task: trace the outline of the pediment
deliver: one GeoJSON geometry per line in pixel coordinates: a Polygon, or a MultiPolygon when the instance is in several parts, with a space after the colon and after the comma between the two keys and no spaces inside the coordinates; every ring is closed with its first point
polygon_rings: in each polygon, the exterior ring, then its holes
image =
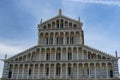
{"type": "Polygon", "coordinates": [[[39,27],[45,24],[50,23],[54,21],[60,20],[60,19],[71,22],[78,24],[81,24],[82,26],[82,21],[81,23],[79,19],[77,20],[73,19],[63,15],[58,15],[54,17],[45,21],[40,23],[39,25],[38,23],[38,27],[39,27]]]}

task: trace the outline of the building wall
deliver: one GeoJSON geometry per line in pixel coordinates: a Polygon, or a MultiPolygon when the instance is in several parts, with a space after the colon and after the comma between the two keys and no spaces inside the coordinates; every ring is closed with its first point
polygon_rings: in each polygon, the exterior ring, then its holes
{"type": "Polygon", "coordinates": [[[110,76],[110,70],[112,70],[112,63],[98,63],[100,62],[96,63],[92,62],[86,63],[88,62],[84,63],[79,63],[75,62],[71,63],[67,63],[63,62],[59,63],[51,63],[47,62],[49,63],[30,63],[26,64],[28,63],[20,64],[21,63],[17,64],[18,63],[14,64],[10,64],[10,68],[8,69],[12,70],[12,79],[40,79],[44,78],[46,79],[53,78],[57,79],[55,78],[71,79],[71,78],[75,79],[90,78],[113,78],[111,77],[110,76]],[[60,67],[60,72],[57,72],[57,68],[60,67]],[[71,69],[70,74],[68,70],[68,69],[70,67],[71,69]],[[48,72],[47,70],[48,67],[48,72]]]}
{"type": "MultiPolygon", "coordinates": [[[[9,64],[9,71],[13,72],[11,78],[16,79],[31,79],[48,78],[67,78],[65,79],[72,78],[76,79],[83,78],[111,78],[110,75],[110,71],[113,71],[113,67],[114,67],[111,59],[108,58],[110,57],[105,57],[105,56],[88,50],[80,47],[69,47],[63,48],[58,47],[54,48],[37,48],[30,53],[20,56],[16,58],[12,61],[9,64]],[[57,67],[60,67],[59,75],[56,75],[57,71],[57,67]],[[57,58],[57,53],[61,53],[60,54],[59,60],[55,59],[57,58]],[[68,75],[68,70],[69,66],[71,68],[70,75],[68,75]],[[72,54],[70,59],[68,59],[68,53],[70,53],[72,54]],[[49,60],[47,60],[47,54],[49,54],[49,60]],[[48,73],[47,75],[47,68],[49,68],[48,73]],[[31,69],[31,73],[29,76],[29,72],[31,69]]],[[[114,77],[114,74],[113,75],[114,77]]]]}
{"type": "Polygon", "coordinates": [[[112,56],[104,54],[103,52],[98,51],[95,49],[88,47],[87,48],[84,44],[84,34],[82,28],[82,22],[73,20],[71,19],[67,19],[60,16],[58,18],[50,20],[51,21],[44,22],[39,25],[38,26],[38,46],[35,48],[29,49],[25,52],[22,53],[22,55],[19,55],[10,60],[4,63],[9,65],[7,69],[4,65],[3,78],[20,79],[44,79],[42,78],[49,79],[83,79],[83,78],[87,79],[98,78],[100,79],[105,78],[107,79],[115,77],[118,73],[118,68],[117,63],[112,56]],[[9,71],[8,72],[8,74],[6,74],[5,70],[9,71]]]}

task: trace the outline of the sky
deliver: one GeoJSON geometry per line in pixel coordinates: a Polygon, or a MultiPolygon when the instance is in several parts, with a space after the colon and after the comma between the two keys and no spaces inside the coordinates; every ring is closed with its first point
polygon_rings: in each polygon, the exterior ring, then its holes
{"type": "MultiPolygon", "coordinates": [[[[120,7],[120,0],[0,0],[0,59],[4,59],[4,57],[7,53],[7,57],[10,57],[31,47],[37,45],[38,38],[38,34],[37,25],[40,23],[41,17],[44,21],[58,15],[58,10],[61,9],[64,16],[65,16],[78,20],[79,16],[82,23],[83,21],[83,27],[85,39],[85,45],[88,45],[96,49],[100,50],[109,54],[115,56],[115,52],[117,49],[118,55],[119,57],[120,55],[120,7]]],[[[0,62],[0,77],[2,77],[3,64],[4,64],[1,60],[0,62]]]]}

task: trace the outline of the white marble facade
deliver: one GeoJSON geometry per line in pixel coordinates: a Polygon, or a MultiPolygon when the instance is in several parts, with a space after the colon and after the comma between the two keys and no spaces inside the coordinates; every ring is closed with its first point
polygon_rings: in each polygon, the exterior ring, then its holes
{"type": "Polygon", "coordinates": [[[12,57],[5,60],[4,65],[3,74],[3,78],[8,79],[6,78],[13,79],[84,79],[82,78],[89,79],[100,79],[104,78],[106,79],[118,77],[116,76],[120,73],[118,73],[118,58],[98,50],[85,45],[84,44],[84,33],[82,29],[82,23],[79,17],[78,20],[74,20],[65,16],[62,15],[62,11],[60,10],[59,9],[59,14],[55,17],[51,19],[44,22],[41,21],[39,25],[38,26],[38,45],[37,45],[22,52],[12,57]]]}

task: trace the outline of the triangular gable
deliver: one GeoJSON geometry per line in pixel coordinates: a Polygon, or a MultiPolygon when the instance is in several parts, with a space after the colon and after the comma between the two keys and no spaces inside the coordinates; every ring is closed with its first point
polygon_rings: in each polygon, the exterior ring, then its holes
{"type": "Polygon", "coordinates": [[[40,24],[39,25],[39,26],[49,22],[53,20],[56,20],[58,18],[63,18],[69,20],[73,22],[78,23],[79,21],[73,19],[65,16],[63,15],[58,15],[54,17],[45,21],[40,24]]]}

